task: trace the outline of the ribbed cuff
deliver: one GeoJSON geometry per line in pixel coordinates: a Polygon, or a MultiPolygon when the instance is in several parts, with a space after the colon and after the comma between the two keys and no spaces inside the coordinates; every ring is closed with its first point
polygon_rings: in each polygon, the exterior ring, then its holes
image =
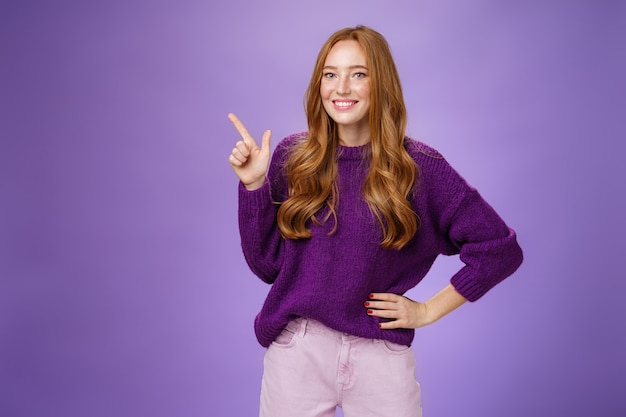
{"type": "Polygon", "coordinates": [[[239,185],[239,195],[240,209],[247,211],[251,209],[257,211],[259,207],[271,202],[270,189],[269,181],[266,179],[262,186],[254,190],[248,190],[240,180],[239,185]]]}
{"type": "Polygon", "coordinates": [[[460,270],[451,278],[450,282],[459,293],[470,302],[474,302],[484,295],[491,287],[489,286],[486,287],[483,282],[475,277],[471,267],[465,266],[460,270]]]}

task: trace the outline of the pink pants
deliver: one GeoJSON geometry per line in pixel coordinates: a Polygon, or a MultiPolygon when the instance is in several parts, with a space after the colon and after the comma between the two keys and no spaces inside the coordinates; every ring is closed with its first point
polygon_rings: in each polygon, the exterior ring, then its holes
{"type": "Polygon", "coordinates": [[[334,417],[336,405],[342,407],[345,417],[422,417],[420,387],[415,378],[415,359],[411,348],[385,341],[362,338],[341,333],[328,328],[316,321],[300,318],[291,322],[266,352],[264,360],[264,370],[261,393],[260,417],[334,417]]]}

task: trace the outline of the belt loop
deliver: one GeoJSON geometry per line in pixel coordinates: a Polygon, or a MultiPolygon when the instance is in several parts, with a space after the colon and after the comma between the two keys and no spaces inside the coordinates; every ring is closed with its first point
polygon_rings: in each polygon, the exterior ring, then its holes
{"type": "Polygon", "coordinates": [[[306,328],[308,321],[306,318],[302,318],[301,320],[300,327],[298,331],[298,336],[301,338],[303,338],[306,332],[306,328]]]}

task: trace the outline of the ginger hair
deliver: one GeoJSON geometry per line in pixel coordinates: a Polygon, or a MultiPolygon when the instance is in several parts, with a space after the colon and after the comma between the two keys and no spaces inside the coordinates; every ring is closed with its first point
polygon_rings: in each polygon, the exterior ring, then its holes
{"type": "Polygon", "coordinates": [[[332,217],[335,223],[331,233],[335,232],[337,225],[336,207],[340,198],[336,182],[338,169],[336,156],[339,142],[337,126],[324,110],[320,94],[324,63],[330,50],[338,41],[356,40],[366,53],[370,82],[371,103],[368,117],[370,134],[369,171],[362,188],[362,194],[372,213],[377,219],[382,231],[381,247],[400,249],[408,243],[419,229],[419,218],[408,201],[418,182],[419,168],[404,147],[407,120],[406,111],[398,73],[388,44],[384,37],[372,29],[363,25],[339,30],[330,36],[319,52],[305,97],[305,110],[309,128],[307,138],[294,147],[286,162],[289,196],[279,207],[277,218],[279,228],[283,237],[291,239],[311,238],[311,231],[307,227],[308,220],[320,224],[332,217]],[[329,209],[324,219],[318,219],[315,214],[325,207],[329,209]]]}

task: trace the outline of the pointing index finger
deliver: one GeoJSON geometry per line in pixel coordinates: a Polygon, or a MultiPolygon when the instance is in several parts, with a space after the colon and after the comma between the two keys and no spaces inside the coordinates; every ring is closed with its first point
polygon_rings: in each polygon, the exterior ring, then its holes
{"type": "Polygon", "coordinates": [[[236,115],[229,113],[228,116],[229,119],[233,124],[246,144],[255,144],[254,140],[246,128],[236,115]]]}

